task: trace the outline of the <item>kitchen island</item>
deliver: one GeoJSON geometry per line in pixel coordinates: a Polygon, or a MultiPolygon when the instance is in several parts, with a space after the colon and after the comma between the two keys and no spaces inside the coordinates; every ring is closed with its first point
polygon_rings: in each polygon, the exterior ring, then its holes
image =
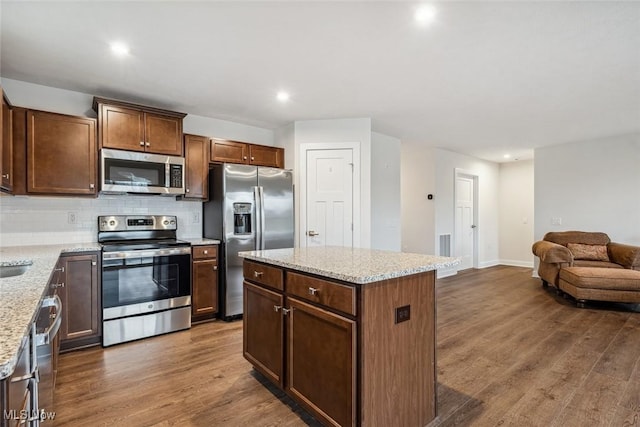
{"type": "Polygon", "coordinates": [[[435,297],[435,270],[458,265],[459,260],[455,258],[341,247],[312,247],[241,252],[244,262],[244,328],[243,353],[256,369],[327,425],[401,426],[425,426],[436,418],[435,297]]]}

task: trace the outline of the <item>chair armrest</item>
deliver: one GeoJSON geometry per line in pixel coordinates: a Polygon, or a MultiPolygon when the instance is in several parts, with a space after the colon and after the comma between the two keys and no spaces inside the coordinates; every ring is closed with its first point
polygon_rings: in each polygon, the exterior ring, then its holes
{"type": "Polygon", "coordinates": [[[570,250],[564,246],[551,242],[542,240],[535,243],[532,247],[533,254],[540,258],[541,262],[550,263],[573,263],[573,256],[570,250]]]}
{"type": "Polygon", "coordinates": [[[610,260],[615,263],[631,269],[640,269],[640,247],[612,242],[608,244],[608,252],[610,260]]]}

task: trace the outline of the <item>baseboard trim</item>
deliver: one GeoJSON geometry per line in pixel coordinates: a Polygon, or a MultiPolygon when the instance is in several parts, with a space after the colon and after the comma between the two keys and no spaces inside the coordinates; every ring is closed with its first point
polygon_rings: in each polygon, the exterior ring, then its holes
{"type": "Polygon", "coordinates": [[[491,267],[495,266],[500,265],[500,261],[496,260],[494,260],[490,261],[480,262],[478,265],[478,269],[482,269],[491,267]]]}
{"type": "Polygon", "coordinates": [[[533,261],[529,261],[509,260],[502,259],[498,262],[502,265],[513,266],[518,267],[533,268],[534,264],[533,261]]]}
{"type": "Polygon", "coordinates": [[[437,279],[439,279],[452,276],[457,275],[457,269],[447,268],[445,269],[438,269],[436,272],[437,279]]]}

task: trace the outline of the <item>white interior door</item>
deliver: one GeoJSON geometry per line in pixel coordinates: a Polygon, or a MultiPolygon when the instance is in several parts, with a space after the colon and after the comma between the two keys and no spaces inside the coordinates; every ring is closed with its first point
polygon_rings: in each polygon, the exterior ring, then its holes
{"type": "Polygon", "coordinates": [[[456,203],[455,204],[455,256],[462,258],[459,270],[469,269],[473,267],[475,244],[474,242],[476,225],[474,223],[475,202],[474,197],[474,177],[465,175],[456,175],[455,192],[456,203]]]}
{"type": "Polygon", "coordinates": [[[306,223],[305,238],[306,246],[353,246],[353,149],[328,149],[326,150],[308,150],[306,161],[306,223]]]}

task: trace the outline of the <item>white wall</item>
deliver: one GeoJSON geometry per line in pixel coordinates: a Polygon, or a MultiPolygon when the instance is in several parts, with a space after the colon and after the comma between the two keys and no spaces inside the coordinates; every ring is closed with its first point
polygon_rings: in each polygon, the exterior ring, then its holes
{"type": "Polygon", "coordinates": [[[640,133],[631,134],[588,141],[577,142],[535,149],[535,240],[540,239],[548,231],[576,230],[606,232],[613,241],[640,245],[640,133]],[[552,225],[552,218],[561,218],[561,224],[552,225]]]}
{"type": "MultiPolygon", "coordinates": [[[[299,164],[306,160],[300,157],[305,154],[300,152],[300,144],[354,143],[358,143],[360,147],[360,180],[359,184],[360,194],[360,218],[359,230],[354,226],[354,232],[359,233],[360,241],[358,246],[366,248],[371,247],[371,120],[367,118],[322,120],[297,121],[294,125],[295,133],[295,157],[294,172],[299,170],[299,164]]],[[[300,197],[295,200],[296,224],[300,225],[300,197]]],[[[300,176],[295,172],[295,186],[300,189],[300,176]]],[[[275,144],[280,145],[279,141],[275,144]]]]}
{"type": "MultiPolygon", "coordinates": [[[[178,235],[183,238],[192,237],[200,237],[202,232],[201,211],[201,202],[177,201],[173,198],[156,196],[101,196],[95,199],[69,197],[63,198],[32,196],[5,196],[0,197],[1,224],[0,229],[0,245],[19,245],[94,241],[97,234],[97,216],[113,214],[170,214],[178,216],[178,235]],[[68,224],[68,212],[77,213],[77,224],[68,224]]],[[[93,95],[44,86],[15,80],[2,78],[2,86],[13,105],[24,107],[79,116],[96,117],[96,113],[92,109],[93,95]]],[[[274,131],[227,121],[191,115],[187,115],[184,121],[184,132],[202,135],[233,139],[266,145],[274,145],[274,131]]]]}
{"type": "Polygon", "coordinates": [[[436,194],[435,154],[433,149],[417,145],[411,145],[403,143],[401,149],[401,194],[402,216],[402,251],[407,252],[430,254],[435,254],[435,203],[437,199],[427,200],[427,194],[436,194]]]}
{"type": "MultiPolygon", "coordinates": [[[[499,164],[440,149],[435,149],[435,164],[436,190],[434,198],[435,204],[435,250],[438,254],[439,248],[438,235],[443,234],[454,233],[454,196],[455,170],[460,169],[467,173],[478,176],[478,183],[479,187],[477,204],[478,210],[478,240],[477,269],[499,264],[498,212],[499,164]]],[[[455,239],[452,238],[452,250],[455,239]]]]}
{"type": "Polygon", "coordinates": [[[401,250],[401,148],[401,143],[399,139],[373,132],[371,132],[371,248],[377,249],[397,251],[401,250]]]}
{"type": "Polygon", "coordinates": [[[499,164],[499,252],[500,264],[533,268],[533,255],[530,249],[534,241],[534,160],[525,160],[499,164]]]}

